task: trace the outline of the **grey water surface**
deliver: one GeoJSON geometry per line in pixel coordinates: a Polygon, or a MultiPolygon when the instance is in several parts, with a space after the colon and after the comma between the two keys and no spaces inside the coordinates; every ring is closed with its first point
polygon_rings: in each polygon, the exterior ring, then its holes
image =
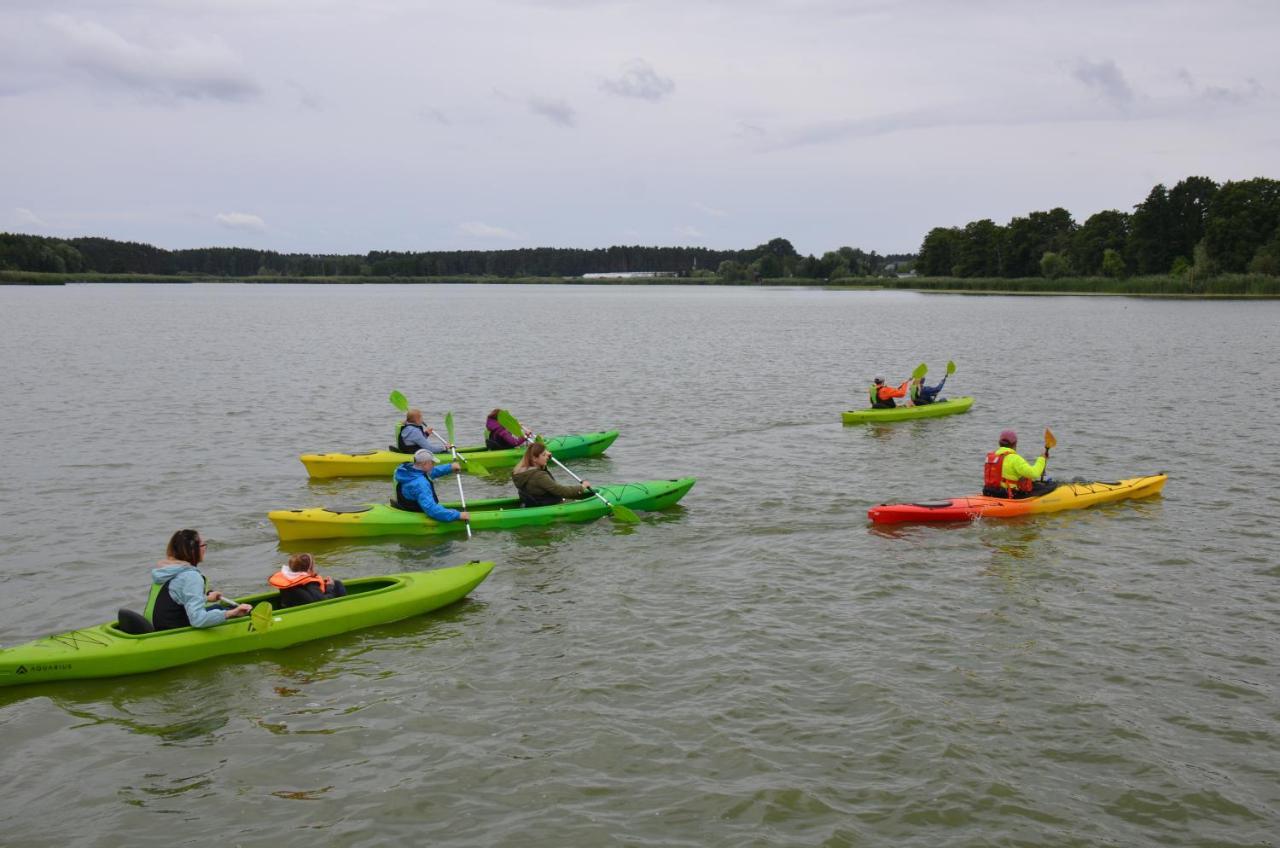
{"type": "MultiPolygon", "coordinates": [[[[437,613],[331,640],[128,678],[0,689],[0,846],[340,845],[531,846],[1262,846],[1280,843],[1280,406],[1276,392],[1280,302],[943,296],[882,292],[654,287],[97,285],[0,290],[0,645],[110,619],[120,605],[142,606],[151,568],[174,529],[197,527],[211,543],[205,570],[216,588],[256,592],[285,556],[265,515],[271,509],[385,500],[384,480],[307,481],[298,453],[384,447],[397,417],[386,395],[399,388],[437,424],[452,410],[464,441],[478,438],[486,411],[501,404],[548,433],[618,428],[622,435],[605,457],[571,464],[594,483],[696,475],[683,504],[630,528],[610,520],[447,539],[314,543],[321,571],[344,578],[494,559],[498,568],[466,601],[437,613]],[[866,522],[869,505],[974,493],[999,430],[1014,427],[1032,456],[1046,424],[1058,435],[1049,473],[1105,480],[1168,471],[1163,497],[1002,523],[876,528],[866,522]],[[948,358],[959,364],[946,393],[978,398],[969,415],[886,426],[841,426],[839,411],[862,405],[871,376],[902,380],[922,360],[939,376],[948,358]]],[[[474,497],[509,491],[508,475],[463,480],[474,497]]]]}

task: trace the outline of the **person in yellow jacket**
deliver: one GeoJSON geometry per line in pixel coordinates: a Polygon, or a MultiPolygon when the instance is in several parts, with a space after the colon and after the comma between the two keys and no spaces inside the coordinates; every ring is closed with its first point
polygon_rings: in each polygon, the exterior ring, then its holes
{"type": "Polygon", "coordinates": [[[999,448],[987,455],[984,467],[984,481],[983,494],[990,497],[1021,498],[1042,495],[1054,489],[1057,484],[1041,480],[1046,467],[1048,456],[1048,447],[1034,463],[1029,463],[1017,453],[1017,433],[1012,430],[1005,430],[999,435],[999,448]]]}

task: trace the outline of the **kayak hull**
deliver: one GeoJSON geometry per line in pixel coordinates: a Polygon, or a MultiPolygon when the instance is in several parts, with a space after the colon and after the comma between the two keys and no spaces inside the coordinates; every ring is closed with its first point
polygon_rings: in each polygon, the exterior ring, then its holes
{"type": "MultiPolygon", "coordinates": [[[[125,634],[113,622],[51,636],[0,651],[0,687],[64,680],[123,676],[168,668],[228,655],[268,649],[278,649],[363,628],[393,622],[434,610],[460,600],[487,577],[494,566],[493,562],[474,562],[450,568],[344,580],[347,596],[276,611],[268,629],[255,632],[248,615],[211,628],[199,629],[190,627],[138,635],[125,634]]],[[[277,591],[240,599],[253,605],[262,601],[278,603],[277,591]]]]}
{"type": "Polygon", "coordinates": [[[1022,499],[993,498],[981,495],[924,503],[881,504],[868,510],[868,518],[875,523],[928,522],[947,522],[968,521],[980,518],[1007,518],[1085,508],[1104,503],[1152,496],[1160,493],[1168,477],[1162,473],[1110,482],[1063,483],[1051,492],[1042,496],[1022,499]]]}
{"type": "Polygon", "coordinates": [[[920,406],[901,406],[885,409],[869,408],[842,412],[842,423],[849,424],[891,422],[905,420],[939,417],[967,412],[973,404],[974,397],[961,397],[920,406]]]}
{"type": "MultiPolygon", "coordinates": [[[[422,513],[402,510],[384,504],[371,504],[355,511],[336,511],[320,508],[293,510],[278,510],[268,513],[281,541],[340,538],[367,538],[385,536],[426,536],[466,531],[464,521],[436,522],[422,513]]],[[[593,497],[543,507],[523,508],[515,497],[468,501],[472,531],[511,529],[522,526],[591,521],[610,513],[609,506],[593,497]]],[[[656,480],[595,488],[607,500],[633,509],[655,511],[674,505],[694,486],[695,478],[688,477],[672,480],[656,480]]],[[[449,502],[442,505],[455,509],[462,508],[459,502],[449,502]]]]}
{"type": "MultiPolygon", "coordinates": [[[[388,450],[378,450],[352,454],[336,453],[304,454],[299,457],[311,478],[360,477],[389,477],[400,464],[411,460],[412,455],[388,450]]],[[[614,430],[600,432],[557,436],[547,439],[548,446],[556,457],[563,460],[583,458],[600,455],[616,440],[620,432],[614,430]]],[[[487,469],[514,467],[523,455],[525,448],[521,447],[491,452],[481,445],[458,448],[464,459],[477,461],[487,469]]]]}

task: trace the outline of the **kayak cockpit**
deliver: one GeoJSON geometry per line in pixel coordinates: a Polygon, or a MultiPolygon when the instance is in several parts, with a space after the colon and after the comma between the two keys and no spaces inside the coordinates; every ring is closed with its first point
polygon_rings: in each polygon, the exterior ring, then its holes
{"type": "MultiPolygon", "coordinates": [[[[286,616],[291,613],[328,607],[364,595],[392,590],[404,584],[402,579],[388,577],[368,577],[344,581],[347,595],[283,609],[279,609],[279,592],[274,591],[242,598],[239,602],[255,604],[265,601],[271,603],[274,616],[286,616]]],[[[149,629],[150,623],[142,615],[127,609],[120,609],[118,619],[102,626],[113,636],[124,638],[161,638],[174,634],[196,632],[198,628],[190,627],[176,628],[160,631],[149,629]]],[[[220,625],[203,629],[210,632],[219,629],[220,625]]]]}

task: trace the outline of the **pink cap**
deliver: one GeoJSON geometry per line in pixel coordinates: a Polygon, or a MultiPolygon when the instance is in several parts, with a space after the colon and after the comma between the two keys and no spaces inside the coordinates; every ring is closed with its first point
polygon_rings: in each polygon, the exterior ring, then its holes
{"type": "Polygon", "coordinates": [[[1017,434],[1014,430],[1008,429],[1001,432],[999,439],[1002,442],[1006,442],[1010,444],[1016,444],[1018,440],[1017,434]]]}

